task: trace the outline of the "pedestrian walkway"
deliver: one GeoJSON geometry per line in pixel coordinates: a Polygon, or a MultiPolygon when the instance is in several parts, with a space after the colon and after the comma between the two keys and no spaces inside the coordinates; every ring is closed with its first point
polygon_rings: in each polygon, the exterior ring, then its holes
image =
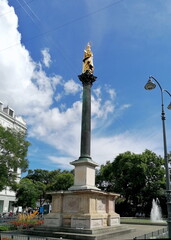
{"type": "Polygon", "coordinates": [[[166,226],[149,225],[145,225],[129,224],[121,224],[124,225],[129,228],[135,229],[135,231],[133,231],[127,234],[119,236],[118,237],[113,239],[114,240],[131,240],[135,238],[136,237],[142,236],[142,235],[157,231],[164,228],[168,227],[166,226]]]}

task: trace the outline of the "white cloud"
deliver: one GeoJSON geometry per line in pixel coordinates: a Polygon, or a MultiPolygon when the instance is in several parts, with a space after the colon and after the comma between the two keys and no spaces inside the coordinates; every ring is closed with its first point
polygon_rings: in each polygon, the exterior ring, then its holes
{"type": "Polygon", "coordinates": [[[43,62],[46,67],[49,67],[51,62],[52,62],[51,57],[49,51],[49,50],[50,49],[46,48],[41,51],[41,52],[43,56],[43,62]]]}
{"type": "Polygon", "coordinates": [[[124,110],[131,107],[131,104],[123,104],[120,109],[121,110],[123,111],[124,110]]]}
{"type": "Polygon", "coordinates": [[[96,97],[99,98],[101,97],[101,88],[99,87],[94,89],[93,90],[93,91],[96,97]]]}
{"type": "MultiPolygon", "coordinates": [[[[129,151],[139,154],[137,153],[141,153],[147,148],[157,153],[157,154],[161,154],[163,150],[162,147],[161,140],[161,134],[156,131],[153,132],[155,133],[148,135],[148,129],[146,134],[144,134],[143,130],[138,132],[132,131],[127,131],[115,136],[98,137],[94,136],[92,138],[92,151],[91,155],[92,159],[100,165],[105,163],[107,161],[113,161],[113,160],[118,154],[123,153],[129,150],[129,151]]],[[[79,155],[78,148],[73,148],[76,144],[69,140],[67,142],[67,136],[66,134],[66,139],[64,139],[66,144],[66,152],[63,152],[63,157],[51,156],[50,155],[49,160],[62,166],[67,169],[71,169],[72,167],[68,164],[71,162],[79,158],[79,155]],[[69,158],[68,156],[69,153],[69,158]]],[[[79,142],[78,140],[77,144],[79,147],[79,142]]]]}
{"type": "Polygon", "coordinates": [[[75,94],[81,90],[82,89],[80,84],[76,83],[75,81],[71,79],[72,80],[67,81],[64,85],[64,88],[65,94],[75,94]]]}
{"type": "Polygon", "coordinates": [[[55,99],[57,102],[62,98],[62,94],[60,93],[58,93],[55,97],[55,99]]]}
{"type": "Polygon", "coordinates": [[[116,93],[114,89],[108,89],[107,92],[109,93],[110,97],[112,100],[115,99],[116,95],[116,93]]]}
{"type": "Polygon", "coordinates": [[[101,120],[106,119],[107,115],[114,112],[115,107],[114,103],[110,100],[108,100],[108,99],[103,102],[102,103],[102,99],[101,97],[97,98],[96,98],[92,95],[91,99],[92,101],[92,107],[90,108],[92,108],[91,112],[92,110],[92,115],[95,119],[97,118],[101,118],[101,120]]]}
{"type": "Polygon", "coordinates": [[[64,88],[59,92],[55,94],[57,95],[53,98],[58,102],[62,100],[61,99],[67,95],[75,95],[76,93],[80,92],[82,88],[80,84],[76,83],[75,81],[71,79],[72,80],[65,81],[63,80],[59,82],[61,83],[59,83],[62,88],[64,88]]]}
{"type": "Polygon", "coordinates": [[[129,151],[136,153],[141,153],[147,148],[157,153],[157,154],[161,154],[162,151],[161,146],[161,136],[158,132],[157,130],[152,134],[149,135],[147,130],[146,134],[142,131],[135,132],[133,129],[132,131],[128,131],[121,133],[121,134],[108,137],[103,137],[93,138],[92,141],[92,155],[95,161],[101,164],[105,163],[108,160],[113,161],[114,158],[119,154],[124,152],[129,151]]]}
{"type": "MultiPolygon", "coordinates": [[[[29,135],[53,146],[60,152],[60,157],[54,156],[48,156],[52,162],[62,163],[66,166],[70,160],[79,158],[81,125],[81,112],[82,106],[81,99],[75,102],[69,100],[70,107],[67,107],[67,102],[54,107],[53,100],[61,100],[63,96],[72,95],[80,92],[82,87],[71,79],[65,83],[60,75],[49,76],[43,70],[41,64],[34,61],[31,57],[28,51],[21,43],[21,35],[18,31],[18,19],[12,7],[8,7],[7,0],[1,0],[0,5],[1,13],[7,13],[11,8],[11,15],[4,14],[0,22],[0,33],[1,31],[0,44],[1,50],[6,49],[0,52],[0,100],[9,105],[19,114],[24,115],[29,127],[29,135]],[[17,44],[13,47],[9,48],[13,43],[17,44]],[[62,89],[58,92],[58,86],[62,89]]],[[[142,152],[147,144],[151,142],[146,136],[130,133],[121,133],[123,134],[112,136],[92,136],[92,156],[97,163],[102,163],[111,158],[117,153],[129,150],[142,152]]],[[[117,110],[115,106],[115,102],[116,94],[114,89],[108,89],[109,96],[108,99],[103,99],[103,94],[100,87],[93,90],[92,101],[92,131],[100,126],[104,128],[109,124],[107,120],[115,113],[115,115],[122,114],[124,109],[131,106],[127,104],[122,106],[117,110]]],[[[50,56],[45,60],[48,55],[47,49],[44,53],[44,63],[47,67],[50,62],[50,56]]]]}
{"type": "Polygon", "coordinates": [[[69,163],[73,161],[73,158],[71,157],[62,157],[50,156],[48,158],[50,162],[51,160],[51,162],[56,164],[60,167],[58,168],[67,169],[72,169],[72,166],[67,163],[69,163]]]}
{"type": "Polygon", "coordinates": [[[41,64],[34,62],[30,55],[28,51],[21,43],[21,36],[17,29],[18,27],[18,19],[14,12],[13,8],[8,6],[6,0],[2,0],[0,3],[1,12],[2,14],[8,12],[10,8],[12,13],[8,14],[4,14],[0,23],[0,29],[1,33],[0,44],[1,48],[0,57],[0,78],[1,86],[0,91],[1,101],[15,109],[18,114],[37,114],[43,110],[48,109],[52,102],[52,98],[54,90],[61,80],[61,77],[59,76],[48,77],[42,69],[41,64]],[[13,43],[17,44],[15,46],[8,48],[13,43]]]}

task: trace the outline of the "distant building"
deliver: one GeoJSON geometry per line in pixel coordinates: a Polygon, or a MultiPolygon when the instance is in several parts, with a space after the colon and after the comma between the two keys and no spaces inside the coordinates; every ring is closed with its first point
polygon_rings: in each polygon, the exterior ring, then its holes
{"type": "MultiPolygon", "coordinates": [[[[21,118],[23,117],[17,117],[13,109],[7,106],[8,107],[4,107],[2,102],[0,102],[0,125],[4,127],[4,128],[15,129],[18,131],[21,131],[26,132],[27,129],[25,121],[21,118]]],[[[0,213],[14,211],[15,213],[16,209],[13,207],[13,203],[16,201],[16,193],[13,191],[9,190],[9,187],[7,187],[2,191],[0,193],[0,213]]],[[[17,169],[18,176],[16,181],[19,182],[21,177],[21,170],[19,169],[17,169]]]]}

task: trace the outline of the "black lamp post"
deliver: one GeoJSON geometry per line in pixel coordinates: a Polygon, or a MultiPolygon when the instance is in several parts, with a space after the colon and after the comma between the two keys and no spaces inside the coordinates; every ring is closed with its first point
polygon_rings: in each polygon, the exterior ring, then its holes
{"type": "MultiPolygon", "coordinates": [[[[144,88],[147,90],[153,90],[156,86],[156,84],[151,80],[154,80],[157,84],[159,87],[161,91],[161,95],[162,109],[161,115],[163,131],[163,137],[164,151],[164,155],[166,174],[166,191],[167,199],[167,203],[168,221],[167,219],[168,225],[169,239],[171,239],[171,192],[170,175],[168,163],[167,145],[166,137],[165,122],[164,102],[164,100],[163,93],[166,92],[171,98],[171,95],[167,90],[163,89],[158,81],[152,76],[150,76],[149,79],[144,88]]],[[[167,108],[170,110],[171,110],[171,103],[170,103],[167,108]]]]}

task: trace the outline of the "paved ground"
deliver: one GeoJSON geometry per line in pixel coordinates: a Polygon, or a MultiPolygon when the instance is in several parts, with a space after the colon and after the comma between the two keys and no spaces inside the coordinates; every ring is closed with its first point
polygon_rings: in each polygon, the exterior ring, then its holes
{"type": "Polygon", "coordinates": [[[150,225],[145,225],[129,224],[121,224],[126,226],[127,226],[127,227],[135,229],[135,231],[131,232],[131,233],[116,237],[116,238],[113,239],[116,240],[129,240],[139,236],[143,236],[142,235],[157,231],[161,229],[166,228],[166,226],[162,226],[150,225]]]}
{"type": "MultiPolygon", "coordinates": [[[[121,224],[124,226],[128,228],[134,229],[134,231],[132,231],[129,233],[123,235],[117,236],[113,236],[115,237],[111,240],[132,240],[136,237],[139,237],[145,234],[146,234],[160,230],[167,227],[168,226],[151,225],[146,225],[130,224],[121,224]]],[[[15,237],[15,239],[22,240],[27,240],[27,236],[26,235],[23,237],[20,236],[19,238],[15,237]]],[[[55,238],[57,239],[52,238],[55,240],[61,239],[59,238],[55,238]]],[[[16,234],[16,232],[12,233],[11,231],[11,234],[16,234]]],[[[64,239],[63,237],[63,240],[70,240],[68,239],[64,239]]],[[[41,240],[44,239],[40,237],[41,240]]],[[[39,239],[39,237],[36,238],[39,239]]]]}

